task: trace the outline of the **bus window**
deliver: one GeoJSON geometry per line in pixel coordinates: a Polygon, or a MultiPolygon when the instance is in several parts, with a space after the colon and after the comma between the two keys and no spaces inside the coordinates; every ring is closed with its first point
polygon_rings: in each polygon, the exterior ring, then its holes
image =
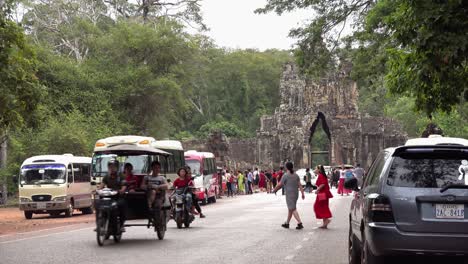
{"type": "Polygon", "coordinates": [[[73,170],[74,178],[74,182],[77,183],[82,182],[82,172],[80,164],[73,164],[73,170]]]}
{"type": "Polygon", "coordinates": [[[90,182],[91,179],[90,174],[91,167],[90,164],[80,164],[82,169],[82,178],[83,182],[90,182]]]}
{"type": "Polygon", "coordinates": [[[73,183],[73,173],[72,166],[70,163],[67,168],[67,182],[69,183],[73,183]]]}

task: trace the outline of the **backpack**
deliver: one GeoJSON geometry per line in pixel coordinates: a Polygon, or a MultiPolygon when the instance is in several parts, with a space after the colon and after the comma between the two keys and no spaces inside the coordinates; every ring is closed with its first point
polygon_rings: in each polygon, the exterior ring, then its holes
{"type": "Polygon", "coordinates": [[[346,179],[350,179],[354,177],[352,172],[349,170],[345,172],[345,175],[346,179]]]}

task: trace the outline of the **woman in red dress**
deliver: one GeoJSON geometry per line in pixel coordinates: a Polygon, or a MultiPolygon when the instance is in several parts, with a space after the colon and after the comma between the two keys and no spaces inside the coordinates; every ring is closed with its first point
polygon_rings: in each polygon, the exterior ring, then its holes
{"type": "Polygon", "coordinates": [[[261,192],[265,191],[266,187],[266,177],[264,171],[261,171],[259,177],[259,188],[261,192]]]}
{"type": "Polygon", "coordinates": [[[320,228],[326,229],[328,225],[331,221],[330,219],[332,216],[329,206],[329,199],[333,197],[332,193],[330,191],[327,178],[325,173],[324,166],[320,165],[316,167],[315,173],[318,177],[316,183],[317,188],[316,192],[317,196],[314,206],[314,211],[317,219],[323,219],[323,224],[320,228]]]}

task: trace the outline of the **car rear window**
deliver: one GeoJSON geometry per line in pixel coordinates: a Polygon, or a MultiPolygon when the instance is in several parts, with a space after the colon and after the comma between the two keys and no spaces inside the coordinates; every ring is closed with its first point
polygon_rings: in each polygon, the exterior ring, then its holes
{"type": "Polygon", "coordinates": [[[427,150],[419,152],[402,153],[395,157],[392,163],[387,180],[387,185],[398,187],[425,188],[441,188],[450,184],[467,184],[468,170],[468,152],[462,150],[454,151],[445,150],[437,151],[430,151],[427,150]]]}

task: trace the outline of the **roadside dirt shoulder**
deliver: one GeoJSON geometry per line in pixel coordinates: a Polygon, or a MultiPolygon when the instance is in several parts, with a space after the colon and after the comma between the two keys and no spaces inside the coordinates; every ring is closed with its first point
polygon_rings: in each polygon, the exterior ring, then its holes
{"type": "Polygon", "coordinates": [[[33,215],[33,218],[29,220],[25,219],[23,212],[16,208],[0,208],[0,236],[7,235],[12,235],[16,234],[53,228],[70,225],[78,224],[82,224],[93,223],[95,218],[94,214],[90,215],[82,215],[80,211],[75,211],[73,217],[66,217],[62,215],[56,217],[52,217],[46,214],[40,215],[33,215]]]}

